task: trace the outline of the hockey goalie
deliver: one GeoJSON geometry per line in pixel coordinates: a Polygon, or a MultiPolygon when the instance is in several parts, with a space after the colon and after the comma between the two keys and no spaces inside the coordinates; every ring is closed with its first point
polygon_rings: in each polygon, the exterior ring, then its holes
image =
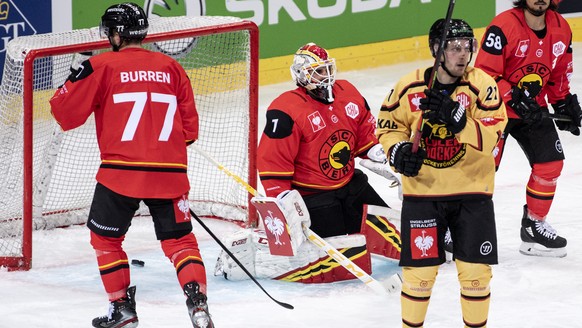
{"type": "MultiPolygon", "coordinates": [[[[306,240],[304,229],[308,229],[311,223],[310,216],[304,201],[297,190],[283,192],[276,197],[254,197],[252,201],[260,215],[265,229],[240,229],[225,239],[224,244],[254,277],[305,283],[322,283],[354,279],[356,278],[318,246],[306,240]]],[[[400,235],[396,226],[381,214],[387,209],[371,206],[378,214],[368,212],[362,219],[361,233],[328,237],[324,239],[367,273],[371,275],[371,252],[387,258],[397,260],[400,254],[400,235]]],[[[215,275],[220,275],[229,280],[250,279],[226,252],[221,251],[215,269],[215,275]]]]}

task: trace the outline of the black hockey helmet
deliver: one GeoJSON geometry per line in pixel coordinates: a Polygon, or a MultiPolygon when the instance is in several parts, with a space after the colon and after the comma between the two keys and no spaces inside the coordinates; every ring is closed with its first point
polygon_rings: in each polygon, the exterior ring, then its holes
{"type": "MultiPolygon", "coordinates": [[[[461,19],[451,19],[451,20],[446,36],[446,40],[462,38],[469,39],[473,41],[476,47],[476,41],[474,41],[474,35],[473,30],[468,23],[461,19]]],[[[445,19],[438,19],[431,27],[429,33],[429,46],[433,57],[436,57],[436,51],[434,45],[439,45],[445,24],[445,19]]]]}
{"type": "Polygon", "coordinates": [[[101,36],[107,38],[111,36],[112,31],[116,31],[122,39],[140,41],[146,37],[149,25],[147,17],[143,9],[139,5],[129,2],[109,6],[101,18],[100,31],[101,36]]]}

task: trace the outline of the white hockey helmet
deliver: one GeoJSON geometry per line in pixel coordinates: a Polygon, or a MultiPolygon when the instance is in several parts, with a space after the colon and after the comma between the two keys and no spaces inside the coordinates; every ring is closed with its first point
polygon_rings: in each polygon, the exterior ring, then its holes
{"type": "Polygon", "coordinates": [[[336,66],[335,59],[330,57],[328,51],[314,43],[308,43],[297,50],[294,56],[293,62],[290,68],[291,76],[297,85],[305,88],[311,96],[317,100],[322,101],[326,103],[330,103],[334,101],[332,89],[335,82],[336,66]]]}

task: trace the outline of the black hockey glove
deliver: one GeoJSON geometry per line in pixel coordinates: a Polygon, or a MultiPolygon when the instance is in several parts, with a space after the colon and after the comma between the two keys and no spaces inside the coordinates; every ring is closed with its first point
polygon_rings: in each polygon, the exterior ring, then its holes
{"type": "Polygon", "coordinates": [[[570,131],[573,135],[578,136],[580,135],[580,129],[582,118],[582,110],[575,94],[574,95],[568,94],[564,100],[559,101],[555,104],[551,104],[556,114],[564,115],[568,116],[573,120],[569,122],[565,121],[555,121],[556,126],[563,131],[570,131]]]}
{"type": "Polygon", "coordinates": [[[512,99],[507,103],[523,121],[526,125],[536,125],[540,123],[543,118],[543,113],[540,106],[534,98],[530,97],[530,94],[525,90],[521,89],[516,86],[512,86],[512,99]]]}
{"type": "Polygon", "coordinates": [[[423,118],[427,119],[432,122],[437,121],[445,124],[448,130],[454,134],[461,132],[464,128],[467,120],[465,108],[458,102],[453,100],[448,96],[435,89],[426,89],[424,92],[426,97],[421,99],[419,108],[424,111],[423,114],[423,118]]]}
{"type": "Polygon", "coordinates": [[[396,171],[408,177],[412,177],[417,176],[420,169],[426,156],[426,151],[419,147],[416,153],[412,153],[412,143],[407,141],[401,141],[392,147],[390,154],[390,165],[394,167],[396,171]]]}

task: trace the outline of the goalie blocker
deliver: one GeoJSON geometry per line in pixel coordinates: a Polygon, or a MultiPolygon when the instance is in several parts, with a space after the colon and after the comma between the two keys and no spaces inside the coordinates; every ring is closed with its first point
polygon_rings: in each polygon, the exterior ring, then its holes
{"type": "MultiPolygon", "coordinates": [[[[302,223],[309,227],[310,221],[308,211],[298,191],[286,191],[276,198],[268,197],[255,197],[252,201],[261,215],[265,226],[265,230],[253,229],[242,229],[224,239],[224,243],[254,277],[305,283],[323,283],[354,279],[355,277],[320,248],[306,240],[301,227],[302,223]]],[[[370,275],[372,271],[370,254],[374,253],[395,260],[400,259],[400,234],[394,223],[389,221],[385,214],[393,214],[398,212],[387,208],[372,207],[373,213],[368,213],[367,205],[364,209],[361,233],[323,238],[329,243],[370,275]]],[[[214,274],[223,276],[229,280],[241,280],[249,278],[223,250],[217,261],[214,274]]],[[[398,216],[391,220],[399,220],[398,216]]]]}

